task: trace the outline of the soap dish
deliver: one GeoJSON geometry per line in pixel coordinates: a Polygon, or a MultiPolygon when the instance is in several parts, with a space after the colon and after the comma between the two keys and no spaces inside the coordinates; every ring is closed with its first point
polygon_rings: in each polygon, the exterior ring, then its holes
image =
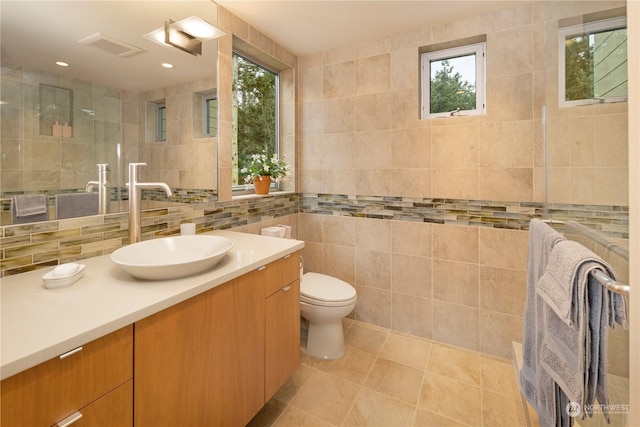
{"type": "Polygon", "coordinates": [[[48,289],[62,288],[70,285],[82,278],[84,273],[85,265],[79,263],[77,270],[72,274],[68,276],[64,277],[59,277],[54,274],[54,269],[42,276],[44,287],[48,289]]]}

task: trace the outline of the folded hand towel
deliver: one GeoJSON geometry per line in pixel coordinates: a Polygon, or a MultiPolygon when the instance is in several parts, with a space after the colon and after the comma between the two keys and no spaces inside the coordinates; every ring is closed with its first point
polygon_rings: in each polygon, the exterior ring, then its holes
{"type": "Polygon", "coordinates": [[[33,216],[47,213],[48,205],[48,200],[47,195],[38,194],[34,195],[18,195],[11,197],[15,207],[15,213],[18,218],[33,216]]]}
{"type": "Polygon", "coordinates": [[[79,193],[59,194],[55,196],[56,218],[59,219],[69,218],[82,216],[97,215],[99,212],[99,195],[97,192],[93,193],[79,193]]]}
{"type": "Polygon", "coordinates": [[[16,195],[11,198],[11,204],[10,208],[11,212],[11,224],[21,224],[41,221],[45,221],[49,219],[48,204],[48,197],[45,195],[16,195]]]}

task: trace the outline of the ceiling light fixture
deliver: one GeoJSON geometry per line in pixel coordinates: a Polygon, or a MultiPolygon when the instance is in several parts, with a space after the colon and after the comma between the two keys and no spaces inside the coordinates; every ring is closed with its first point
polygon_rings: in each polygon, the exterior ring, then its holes
{"type": "Polygon", "coordinates": [[[176,22],[171,20],[165,21],[164,26],[149,33],[144,35],[144,37],[162,45],[176,48],[196,56],[202,54],[202,41],[219,37],[226,34],[198,17],[193,16],[176,22]]]}
{"type": "Polygon", "coordinates": [[[174,67],[173,64],[167,63],[162,63],[162,65],[161,63],[162,67],[166,68],[170,68],[169,69],[174,67]]]}
{"type": "Polygon", "coordinates": [[[64,67],[68,67],[70,65],[67,63],[62,61],[58,61],[57,60],[56,65],[64,67]]]}

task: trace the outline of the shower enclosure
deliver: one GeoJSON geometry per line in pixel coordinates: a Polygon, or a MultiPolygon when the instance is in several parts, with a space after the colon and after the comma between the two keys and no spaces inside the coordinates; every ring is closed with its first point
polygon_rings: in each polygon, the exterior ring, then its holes
{"type": "MultiPolygon", "coordinates": [[[[587,245],[595,239],[603,245],[601,250],[594,250],[613,266],[620,282],[629,283],[628,117],[627,100],[626,2],[593,2],[545,1],[544,6],[544,26],[540,41],[544,43],[544,58],[539,58],[539,68],[534,91],[534,102],[539,102],[539,137],[536,173],[537,199],[544,202],[544,218],[552,220],[552,226],[567,236],[587,245]],[[564,225],[564,221],[574,221],[585,227],[581,236],[570,236],[564,225]]],[[[629,399],[629,332],[619,327],[609,331],[608,360],[608,384],[612,425],[626,425],[629,399]]],[[[584,426],[607,425],[597,407],[593,418],[576,419],[577,424],[584,426]]]]}

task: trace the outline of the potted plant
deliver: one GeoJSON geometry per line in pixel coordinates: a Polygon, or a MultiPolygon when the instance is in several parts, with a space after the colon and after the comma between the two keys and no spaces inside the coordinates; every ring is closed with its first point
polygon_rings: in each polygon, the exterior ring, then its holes
{"type": "Polygon", "coordinates": [[[277,154],[269,156],[266,150],[259,154],[253,154],[248,157],[248,165],[240,170],[241,174],[245,175],[245,183],[249,184],[253,182],[256,194],[268,194],[270,186],[272,180],[279,182],[287,178],[290,173],[287,164],[283,158],[279,158],[277,154]]]}

